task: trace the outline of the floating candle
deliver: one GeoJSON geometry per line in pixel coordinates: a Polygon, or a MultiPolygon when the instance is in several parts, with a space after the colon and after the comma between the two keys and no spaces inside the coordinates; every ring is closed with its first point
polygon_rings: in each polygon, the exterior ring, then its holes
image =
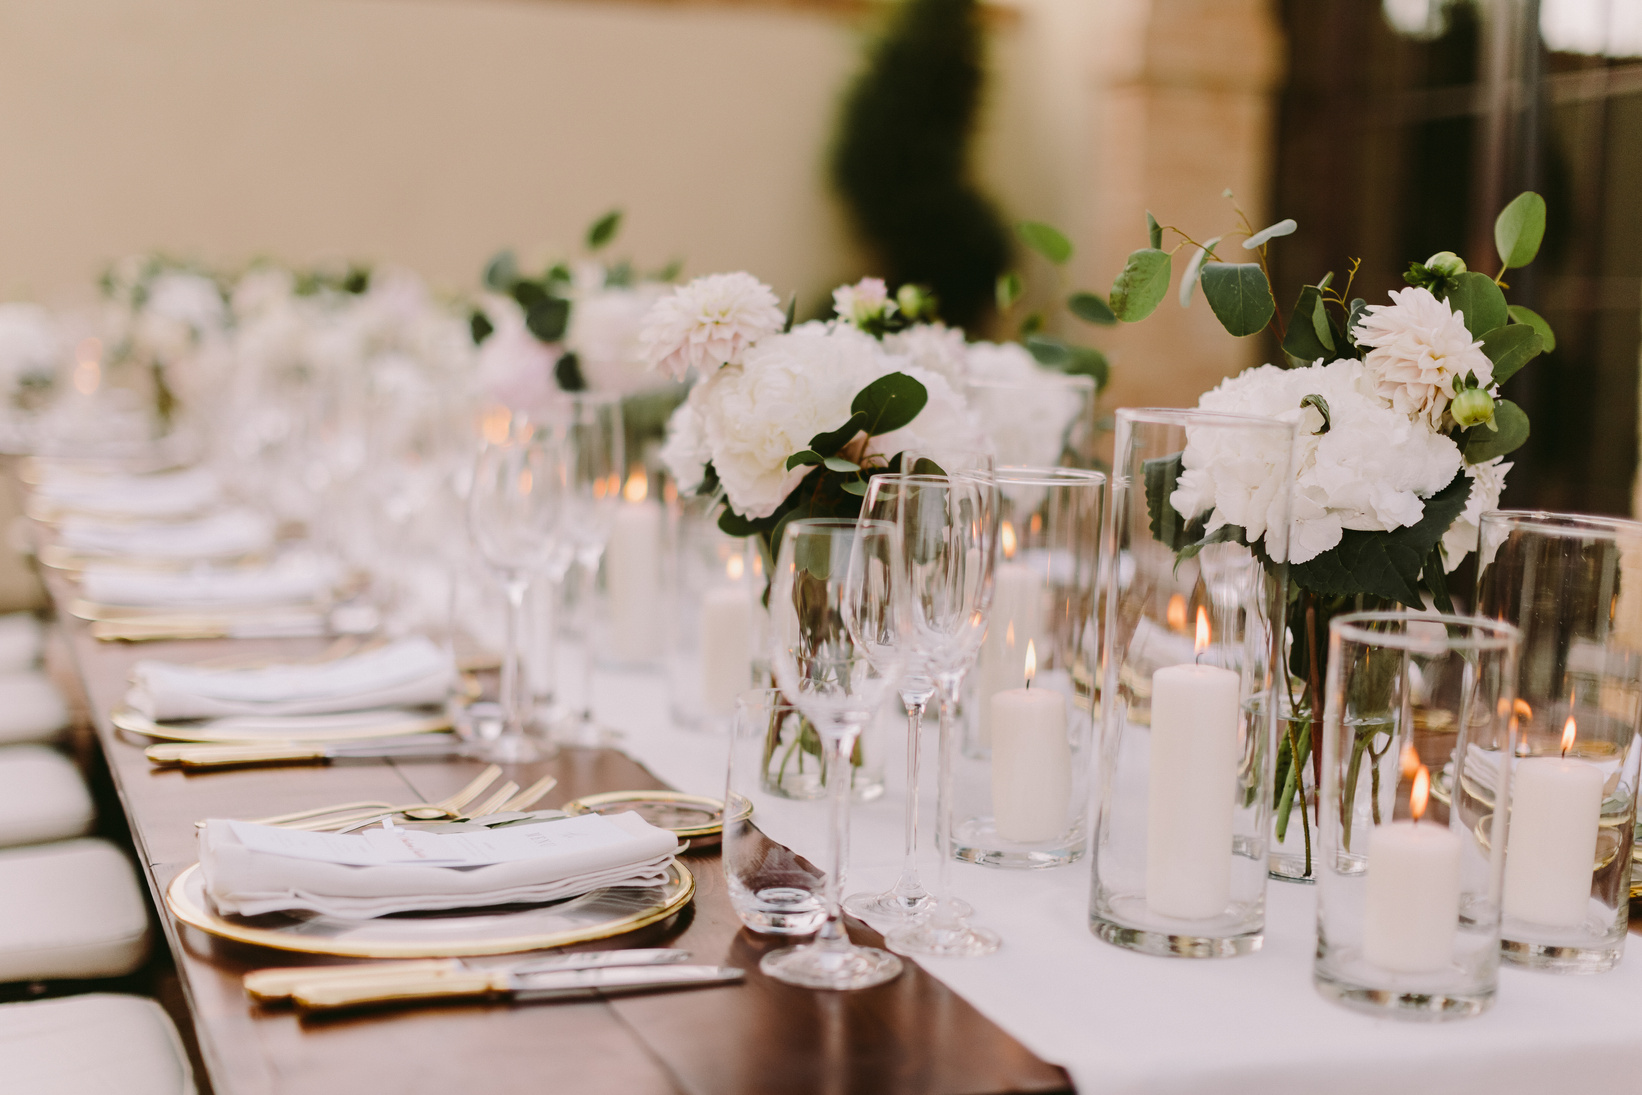
{"type": "Polygon", "coordinates": [[[1577,735],[1577,722],[1571,712],[1565,724],[1560,757],[1532,757],[1519,760],[1514,771],[1504,881],[1503,912],[1509,917],[1551,927],[1576,928],[1584,923],[1589,911],[1605,777],[1597,766],[1566,755],[1577,735]]]}
{"type": "Polygon", "coordinates": [[[1435,973],[1451,964],[1459,912],[1460,876],[1460,840],[1439,824],[1419,824],[1429,797],[1429,772],[1409,747],[1404,759],[1416,765],[1410,799],[1411,820],[1372,827],[1368,841],[1363,956],[1367,962],[1396,973],[1435,973]]]}

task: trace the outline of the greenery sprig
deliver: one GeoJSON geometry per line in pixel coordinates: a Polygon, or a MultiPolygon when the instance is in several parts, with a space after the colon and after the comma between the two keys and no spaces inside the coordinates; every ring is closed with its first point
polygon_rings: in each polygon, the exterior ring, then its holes
{"type": "MultiPolygon", "coordinates": [[[[1051,225],[1042,222],[1026,221],[1014,225],[1018,241],[1051,263],[1056,273],[1056,297],[1076,319],[1095,326],[1113,326],[1118,319],[1104,297],[1085,290],[1066,292],[1065,269],[1073,254],[1073,245],[1066,235],[1051,225]]],[[[1040,364],[1074,375],[1087,375],[1094,379],[1099,392],[1110,380],[1110,364],[1101,350],[1047,334],[1049,317],[1044,311],[1031,311],[1018,322],[1017,335],[1023,345],[1040,364]]],[[[1007,319],[1025,294],[1025,280],[1018,271],[1011,270],[999,276],[995,288],[995,303],[1000,313],[1007,319]]]]}

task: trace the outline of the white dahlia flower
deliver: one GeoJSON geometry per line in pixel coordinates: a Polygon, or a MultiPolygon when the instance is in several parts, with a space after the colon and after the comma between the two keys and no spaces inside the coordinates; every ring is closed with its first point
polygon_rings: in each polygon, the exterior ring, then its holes
{"type": "Polygon", "coordinates": [[[694,367],[704,378],[721,366],[741,363],[752,343],[781,331],[786,320],[774,291],[746,272],[738,272],[700,277],[659,299],[646,315],[640,334],[646,362],[680,380],[694,367]]]}
{"type": "Polygon", "coordinates": [[[1474,374],[1478,387],[1487,388],[1492,384],[1492,364],[1468,330],[1462,314],[1424,288],[1414,287],[1389,293],[1395,304],[1368,307],[1354,332],[1358,344],[1371,347],[1363,361],[1375,391],[1401,413],[1421,421],[1433,431],[1441,428],[1443,416],[1466,374],[1474,374]]]}

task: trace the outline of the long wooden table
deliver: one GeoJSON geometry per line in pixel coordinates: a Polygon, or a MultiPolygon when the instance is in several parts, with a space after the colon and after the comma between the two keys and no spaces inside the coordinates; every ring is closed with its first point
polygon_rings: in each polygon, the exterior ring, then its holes
{"type": "MultiPolygon", "coordinates": [[[[332,962],[226,942],[176,922],[164,909],[163,889],[196,859],[193,822],[204,817],[251,817],[359,799],[411,801],[441,798],[470,780],[481,765],[466,761],[354,761],[326,766],[242,769],[196,774],[150,768],[142,747],[111,727],[107,716],[124,695],[130,664],[142,657],[194,662],[226,656],[300,656],[318,652],[321,642],[299,640],[169,643],[131,647],[98,643],[78,621],[64,618],[101,741],[182,981],[211,1084],[218,1095],[409,1095],[458,1091],[708,1095],[872,1092],[944,1095],[1071,1091],[1065,1072],[1041,1060],[914,963],[891,984],[850,994],[807,991],[768,980],[757,971],[760,955],[781,942],[743,930],[730,907],[716,850],[685,855],[698,887],[692,905],[672,921],[590,947],[666,945],[688,949],[697,960],[747,969],[744,984],[683,992],[539,1005],[473,1004],[371,1012],[314,1021],[251,1003],[239,983],[245,971],[269,966],[332,962]]],[[[599,791],[662,787],[653,775],[618,751],[571,748],[553,760],[509,772],[522,786],[551,771],[561,781],[543,807],[599,791]]],[[[858,925],[853,934],[866,943],[880,940],[858,925]]],[[[60,604],[67,587],[53,581],[60,604]]]]}

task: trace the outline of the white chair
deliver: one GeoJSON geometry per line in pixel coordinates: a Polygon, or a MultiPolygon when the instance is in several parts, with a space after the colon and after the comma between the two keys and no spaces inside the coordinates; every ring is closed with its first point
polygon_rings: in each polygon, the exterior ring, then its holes
{"type": "Polygon", "coordinates": [[[68,724],[70,716],[66,702],[57,688],[44,673],[36,669],[0,673],[0,745],[53,740],[68,724]]]}
{"type": "Polygon", "coordinates": [[[81,839],[55,844],[0,851],[0,982],[120,977],[131,973],[143,965],[148,952],[149,920],[145,896],[130,861],[110,843],[97,839],[81,839]]]}
{"type": "Polygon", "coordinates": [[[64,755],[44,745],[25,744],[0,748],[0,847],[42,843],[82,836],[91,830],[95,815],[91,797],[77,766],[64,755]]]}
{"type": "Polygon", "coordinates": [[[194,1095],[196,1090],[190,1067],[175,1027],[157,1001],[129,995],[91,994],[0,1005],[0,1089],[11,1095],[194,1095]]]}

